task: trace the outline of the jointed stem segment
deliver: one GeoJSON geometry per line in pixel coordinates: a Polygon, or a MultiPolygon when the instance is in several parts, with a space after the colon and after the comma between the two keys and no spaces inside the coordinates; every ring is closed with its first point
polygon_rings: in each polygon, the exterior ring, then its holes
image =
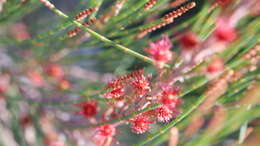
{"type": "MultiPolygon", "coordinates": [[[[154,64],[154,60],[150,58],[132,50],[124,46],[114,42],[111,40],[110,40],[104,36],[103,36],[96,32],[88,28],[87,28],[79,22],[70,18],[69,17],[69,16],[65,14],[61,11],[54,7],[53,9],[53,7],[49,10],[51,10],[57,15],[66,19],[71,19],[70,21],[75,25],[80,28],[86,32],[87,32],[97,39],[111,46],[113,46],[122,51],[126,53],[136,57],[144,61],[152,64],[153,62],[154,64]]],[[[169,65],[165,64],[165,67],[168,68],[169,68],[169,65]]]]}

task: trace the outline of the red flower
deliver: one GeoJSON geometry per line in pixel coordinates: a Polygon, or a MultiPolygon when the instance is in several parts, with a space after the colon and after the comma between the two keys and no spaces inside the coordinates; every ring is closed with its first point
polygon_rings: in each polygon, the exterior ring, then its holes
{"type": "Polygon", "coordinates": [[[177,96],[179,92],[179,89],[175,88],[177,89],[169,90],[165,90],[162,94],[161,99],[160,97],[160,102],[165,106],[166,106],[171,109],[174,109],[181,104],[181,101],[177,96]]]}
{"type": "Polygon", "coordinates": [[[138,75],[132,83],[132,86],[135,90],[137,94],[139,94],[141,96],[145,94],[146,92],[150,90],[150,84],[146,77],[143,75],[139,76],[138,75]]]}
{"type": "Polygon", "coordinates": [[[11,29],[11,34],[15,39],[20,41],[29,39],[30,37],[30,35],[27,29],[27,26],[25,24],[21,23],[16,23],[18,24],[14,24],[11,29]]]}
{"type": "Polygon", "coordinates": [[[44,83],[42,76],[39,72],[35,71],[32,71],[28,73],[28,76],[31,81],[33,85],[39,87],[43,85],[44,83]]]}
{"type": "Polygon", "coordinates": [[[115,127],[109,124],[108,124],[98,127],[98,131],[97,135],[107,137],[115,135],[116,132],[115,127]]]}
{"type": "Polygon", "coordinates": [[[208,64],[207,68],[207,72],[212,74],[215,73],[222,71],[224,68],[224,63],[222,59],[215,59],[215,60],[208,64]]]}
{"type": "Polygon", "coordinates": [[[154,123],[148,119],[150,118],[144,115],[137,115],[137,116],[130,120],[131,124],[131,127],[132,131],[138,134],[144,133],[144,132],[148,131],[150,127],[150,123],[154,123]]]}
{"type": "Polygon", "coordinates": [[[21,117],[19,121],[22,126],[25,127],[31,124],[32,122],[32,120],[30,116],[28,115],[21,117]]]}
{"type": "Polygon", "coordinates": [[[99,146],[110,145],[112,141],[112,139],[116,132],[116,130],[114,126],[109,124],[107,124],[102,126],[101,126],[97,128],[97,133],[94,137],[94,140],[97,146],[99,146]]]}
{"type": "Polygon", "coordinates": [[[104,93],[104,97],[109,98],[107,99],[114,98],[119,98],[123,96],[124,96],[125,93],[124,86],[120,85],[116,87],[109,92],[105,94],[104,93]]]}
{"type": "Polygon", "coordinates": [[[98,110],[97,103],[94,101],[85,101],[87,102],[83,102],[76,105],[80,106],[81,110],[82,111],[78,112],[86,117],[92,117],[96,115],[98,110]]]}
{"type": "Polygon", "coordinates": [[[189,49],[193,48],[198,45],[199,41],[197,37],[194,33],[190,32],[186,33],[183,35],[182,36],[180,39],[180,44],[184,47],[182,48],[189,49]]]}
{"type": "Polygon", "coordinates": [[[172,52],[170,50],[172,46],[172,44],[168,36],[163,36],[162,39],[155,42],[150,42],[149,45],[150,45],[149,48],[145,48],[145,50],[150,56],[151,54],[151,57],[157,61],[162,63],[166,63],[170,61],[172,57],[172,52]]]}
{"type": "Polygon", "coordinates": [[[234,27],[230,26],[227,22],[229,20],[220,19],[217,21],[217,25],[214,35],[215,33],[215,37],[220,41],[226,42],[230,42],[234,40],[237,36],[236,32],[234,27]]]}
{"type": "Polygon", "coordinates": [[[121,80],[111,80],[113,81],[109,81],[107,84],[107,87],[110,88],[116,87],[116,86],[120,85],[121,80]]]}
{"type": "Polygon", "coordinates": [[[0,93],[3,93],[7,91],[9,87],[10,81],[10,77],[7,75],[2,75],[4,74],[0,75],[0,93]]]}
{"type": "Polygon", "coordinates": [[[47,74],[51,76],[52,77],[57,78],[55,79],[60,79],[64,77],[64,71],[60,65],[56,64],[52,64],[48,66],[47,65],[46,70],[47,74]]]}
{"type": "Polygon", "coordinates": [[[70,88],[70,82],[68,80],[64,79],[59,81],[59,86],[62,90],[66,90],[70,88]]]}
{"type": "Polygon", "coordinates": [[[171,119],[173,118],[173,113],[168,107],[164,106],[162,106],[158,107],[155,111],[156,112],[158,121],[163,122],[167,122],[171,119]]]}

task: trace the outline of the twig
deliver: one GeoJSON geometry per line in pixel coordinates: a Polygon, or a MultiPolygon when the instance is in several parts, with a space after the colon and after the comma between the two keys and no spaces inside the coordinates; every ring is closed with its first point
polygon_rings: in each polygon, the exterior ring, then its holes
{"type": "MultiPolygon", "coordinates": [[[[103,36],[96,32],[88,28],[87,28],[79,22],[71,19],[70,21],[75,25],[80,28],[86,32],[87,32],[97,39],[111,46],[113,46],[122,51],[128,54],[136,57],[146,62],[153,64],[155,61],[152,59],[148,57],[138,53],[124,46],[114,42],[111,40],[110,40],[104,36],[103,36]]],[[[70,19],[69,16],[68,16],[58,9],[51,4],[50,6],[49,2],[50,3],[49,1],[47,6],[49,6],[48,8],[52,11],[57,15],[66,19],[70,19]]],[[[169,65],[165,64],[165,67],[168,68],[169,68],[169,65]]],[[[48,1],[46,0],[39,0],[42,1],[48,1]]],[[[45,4],[44,2],[43,4],[45,4]]]]}

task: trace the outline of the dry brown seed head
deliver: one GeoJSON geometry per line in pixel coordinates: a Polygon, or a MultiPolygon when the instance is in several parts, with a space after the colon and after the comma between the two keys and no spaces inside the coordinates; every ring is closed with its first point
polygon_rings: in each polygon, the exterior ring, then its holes
{"type": "Polygon", "coordinates": [[[81,12],[75,16],[75,20],[79,21],[84,19],[85,18],[89,15],[97,10],[97,8],[89,8],[81,12]]]}
{"type": "Polygon", "coordinates": [[[192,2],[180,8],[165,15],[163,19],[165,20],[159,23],[160,24],[156,24],[152,26],[151,26],[140,31],[135,37],[135,39],[139,39],[143,37],[147,34],[154,31],[171,23],[175,20],[173,19],[176,18],[180,16],[192,8],[196,6],[196,3],[194,2],[192,2]]]}
{"type": "MultiPolygon", "coordinates": [[[[76,28],[72,30],[67,33],[68,37],[71,37],[69,38],[76,36],[80,31],[81,33],[81,29],[78,27],[76,27],[76,28]]],[[[92,24],[96,21],[96,18],[93,18],[88,21],[82,24],[82,25],[86,27],[92,24]]]]}
{"type": "Polygon", "coordinates": [[[185,13],[197,5],[196,4],[195,2],[190,2],[192,3],[188,3],[187,5],[180,7],[180,8],[169,13],[164,16],[164,20],[167,21],[178,17],[185,13]]]}
{"type": "Polygon", "coordinates": [[[150,0],[145,4],[144,9],[147,10],[151,9],[157,2],[159,0],[150,0]]]}

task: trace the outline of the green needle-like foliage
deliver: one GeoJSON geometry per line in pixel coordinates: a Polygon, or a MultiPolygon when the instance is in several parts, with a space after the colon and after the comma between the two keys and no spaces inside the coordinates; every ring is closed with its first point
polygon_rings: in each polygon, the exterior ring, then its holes
{"type": "Polygon", "coordinates": [[[106,146],[119,144],[140,146],[145,145],[165,145],[172,143],[179,145],[192,146],[223,145],[231,141],[233,145],[247,145],[251,144],[260,145],[260,142],[253,143],[259,133],[259,124],[260,111],[259,107],[260,51],[260,24],[258,0],[228,0],[211,0],[207,1],[193,0],[77,0],[73,1],[45,0],[0,0],[0,146],[10,145],[14,144],[23,146],[32,145],[42,146],[65,145],[97,145],[106,146]],[[170,131],[176,127],[178,131],[173,137],[170,131]],[[164,97],[170,98],[164,102],[164,97]],[[78,20],[82,16],[83,20],[78,20]]]}

